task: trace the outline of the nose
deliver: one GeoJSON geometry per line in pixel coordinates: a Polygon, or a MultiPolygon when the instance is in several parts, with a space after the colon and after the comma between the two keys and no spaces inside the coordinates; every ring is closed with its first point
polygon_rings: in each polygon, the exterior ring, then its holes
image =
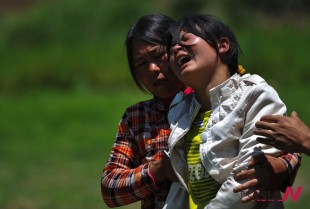
{"type": "Polygon", "coordinates": [[[182,47],[180,44],[175,44],[172,48],[171,52],[172,50],[172,54],[169,55],[176,55],[178,52],[179,51],[183,48],[182,47]]]}
{"type": "Polygon", "coordinates": [[[152,72],[159,72],[160,70],[160,66],[156,63],[149,63],[149,71],[152,72]]]}

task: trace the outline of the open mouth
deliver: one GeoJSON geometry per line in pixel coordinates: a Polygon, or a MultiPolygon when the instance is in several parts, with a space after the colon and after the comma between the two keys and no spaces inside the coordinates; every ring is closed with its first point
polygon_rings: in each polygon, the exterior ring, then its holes
{"type": "Polygon", "coordinates": [[[182,66],[191,60],[191,57],[189,55],[185,55],[185,56],[180,57],[177,62],[179,67],[181,68],[182,66]]]}

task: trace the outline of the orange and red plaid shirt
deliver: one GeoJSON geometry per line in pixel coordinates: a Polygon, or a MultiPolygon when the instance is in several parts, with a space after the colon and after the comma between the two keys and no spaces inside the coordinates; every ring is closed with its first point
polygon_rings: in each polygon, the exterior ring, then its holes
{"type": "MultiPolygon", "coordinates": [[[[141,102],[127,108],[119,124],[115,141],[107,163],[103,171],[101,186],[102,196],[107,206],[114,207],[126,205],[137,201],[141,201],[141,209],[161,209],[164,205],[171,183],[167,181],[159,186],[156,185],[149,173],[149,163],[162,157],[163,151],[168,149],[167,141],[170,133],[169,124],[167,118],[168,108],[159,103],[157,99],[150,100],[141,102]]],[[[286,187],[292,185],[301,161],[301,155],[296,153],[292,154],[289,153],[281,157],[288,167],[290,178],[283,187],[284,192],[286,187]]]]}
{"type": "Polygon", "coordinates": [[[163,150],[168,150],[168,138],[170,133],[169,124],[167,118],[168,108],[159,103],[157,99],[152,99],[134,105],[128,108],[124,114],[118,126],[118,130],[114,144],[106,166],[104,168],[101,185],[102,195],[105,202],[109,207],[114,207],[129,204],[141,200],[141,209],[161,209],[164,205],[171,183],[168,181],[157,187],[149,174],[149,163],[162,157],[163,150]]]}

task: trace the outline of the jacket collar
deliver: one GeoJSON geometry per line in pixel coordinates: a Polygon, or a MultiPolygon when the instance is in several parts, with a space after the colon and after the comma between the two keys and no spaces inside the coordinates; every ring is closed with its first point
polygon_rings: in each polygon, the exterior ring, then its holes
{"type": "MultiPolygon", "coordinates": [[[[223,101],[230,97],[238,88],[240,84],[241,77],[239,74],[235,73],[235,74],[225,81],[217,86],[213,87],[210,91],[211,99],[212,109],[213,111],[213,107],[217,106],[223,101]]],[[[170,106],[170,108],[176,105],[181,102],[187,97],[191,98],[192,102],[193,106],[195,103],[196,108],[200,108],[200,104],[199,103],[196,99],[194,94],[191,94],[185,95],[184,92],[179,92],[174,98],[170,106]]],[[[191,111],[193,107],[191,106],[191,111]]]]}

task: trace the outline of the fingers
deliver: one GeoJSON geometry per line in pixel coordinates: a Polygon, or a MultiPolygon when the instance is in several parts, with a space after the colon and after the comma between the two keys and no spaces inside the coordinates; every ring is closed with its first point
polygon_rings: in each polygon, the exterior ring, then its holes
{"type": "Polygon", "coordinates": [[[289,146],[294,146],[290,144],[282,139],[278,138],[275,140],[274,140],[271,138],[259,138],[259,136],[256,140],[260,143],[268,145],[276,148],[277,149],[289,152],[300,152],[296,150],[295,151],[295,147],[291,147],[289,146]]]}
{"type": "Polygon", "coordinates": [[[245,171],[242,171],[235,175],[235,180],[242,180],[247,179],[254,178],[256,174],[255,171],[255,169],[253,168],[245,171]]]}
{"type": "Polygon", "coordinates": [[[273,143],[274,141],[274,140],[270,138],[258,137],[255,139],[260,143],[266,144],[269,145],[273,143]]]}
{"type": "Polygon", "coordinates": [[[261,166],[265,164],[265,163],[268,162],[267,156],[268,158],[268,156],[262,153],[261,154],[257,154],[252,156],[250,160],[248,162],[248,167],[253,168],[254,168],[254,173],[258,174],[259,171],[261,166]]]}
{"type": "MultiPolygon", "coordinates": [[[[254,163],[253,164],[254,166],[258,166],[258,165],[260,166],[266,163],[267,161],[268,163],[267,155],[263,154],[256,154],[258,155],[253,155],[252,158],[254,163]]],[[[257,167],[256,170],[260,168],[258,167],[257,167]]]]}
{"type": "Polygon", "coordinates": [[[261,121],[259,121],[255,123],[256,128],[259,129],[271,130],[275,129],[273,127],[273,124],[276,122],[271,123],[273,122],[261,121]]]}
{"type": "Polygon", "coordinates": [[[248,195],[241,198],[241,202],[243,203],[247,203],[247,202],[255,200],[257,197],[258,196],[260,195],[260,191],[259,190],[255,190],[257,191],[254,191],[248,195]]]}
{"type": "Polygon", "coordinates": [[[294,111],[291,113],[291,117],[297,120],[302,122],[298,115],[296,111],[294,111]]]}
{"type": "Polygon", "coordinates": [[[274,142],[275,133],[274,129],[277,127],[273,124],[259,121],[256,124],[257,129],[254,129],[253,133],[256,135],[265,136],[263,137],[259,137],[258,136],[257,141],[264,144],[270,144],[274,142]]]}
{"type": "Polygon", "coordinates": [[[260,167],[268,161],[267,157],[263,154],[260,154],[252,156],[250,160],[248,161],[248,165],[249,169],[242,171],[236,174],[234,178],[236,179],[234,180],[241,180],[257,178],[261,174],[261,170],[260,167]]]}
{"type": "Polygon", "coordinates": [[[251,157],[249,161],[247,162],[247,166],[250,168],[255,166],[255,163],[252,157],[251,157]]]}
{"type": "Polygon", "coordinates": [[[296,111],[292,111],[291,116],[292,118],[299,119],[299,118],[296,111]]]}
{"type": "Polygon", "coordinates": [[[270,123],[274,123],[278,122],[278,118],[283,116],[277,115],[265,115],[261,117],[260,121],[264,121],[270,123]]]}
{"type": "Polygon", "coordinates": [[[233,191],[235,193],[237,193],[248,189],[255,188],[258,186],[258,181],[257,179],[253,179],[251,180],[250,180],[234,188],[233,191]]]}
{"type": "Polygon", "coordinates": [[[287,146],[287,144],[283,138],[277,137],[276,139],[273,137],[258,137],[256,138],[257,142],[264,144],[269,145],[281,150],[285,147],[287,146]]]}
{"type": "Polygon", "coordinates": [[[260,122],[260,121],[255,124],[257,129],[254,129],[253,133],[257,135],[259,135],[267,137],[272,137],[274,133],[274,124],[267,123],[265,122],[260,122]]]}

